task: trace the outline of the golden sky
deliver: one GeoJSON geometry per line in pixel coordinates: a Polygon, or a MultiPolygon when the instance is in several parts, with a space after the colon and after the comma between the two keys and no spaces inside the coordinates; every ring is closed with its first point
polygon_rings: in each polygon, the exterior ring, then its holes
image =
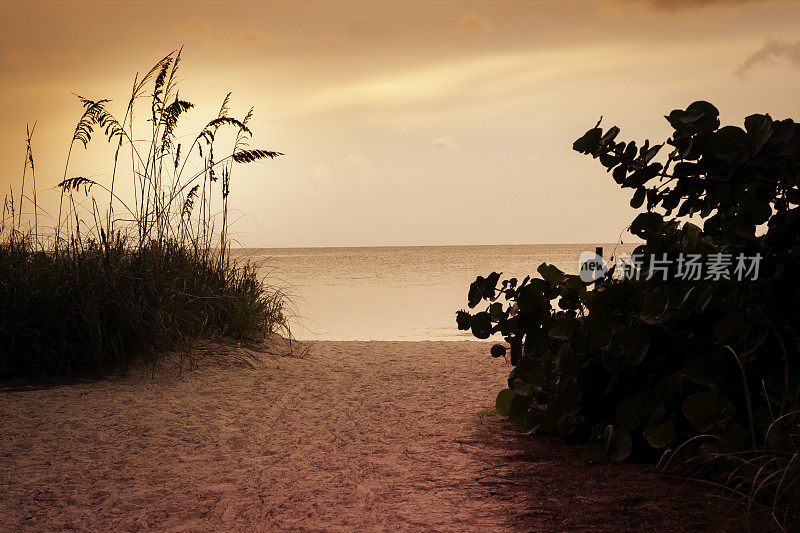
{"type": "MultiPolygon", "coordinates": [[[[597,162],[571,151],[571,143],[603,115],[605,124],[622,127],[621,140],[663,140],[670,131],[662,115],[702,98],[715,103],[726,123],[740,123],[747,114],[766,111],[776,118],[800,118],[800,1],[677,0],[310,2],[18,2],[0,1],[0,188],[18,187],[23,161],[26,123],[38,122],[34,144],[39,187],[46,208],[55,204],[53,187],[63,176],[66,151],[81,108],[72,92],[91,98],[113,98],[111,110],[123,113],[134,73],[145,71],[170,50],[183,46],[181,96],[198,106],[187,114],[184,126],[197,129],[214,116],[225,93],[232,91],[232,111],[239,117],[254,105],[253,145],[283,152],[284,158],[234,170],[231,204],[240,212],[234,230],[243,246],[298,246],[613,242],[634,214],[628,204],[630,191],[621,191],[597,162]]],[[[102,179],[111,171],[107,153],[91,149],[77,157],[69,173],[102,179]]]]}

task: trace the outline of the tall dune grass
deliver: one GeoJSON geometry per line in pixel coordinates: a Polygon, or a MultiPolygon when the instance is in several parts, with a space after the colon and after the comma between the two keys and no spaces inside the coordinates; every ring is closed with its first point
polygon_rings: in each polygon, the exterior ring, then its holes
{"type": "Polygon", "coordinates": [[[185,147],[176,133],[179,119],[194,106],[178,96],[177,77],[181,56],[181,50],[168,54],[143,76],[136,77],[121,121],[109,110],[110,100],[78,97],[84,109],[72,137],[60,189],[60,203],[51,231],[43,231],[42,211],[36,195],[35,160],[31,144],[34,128],[29,128],[21,189],[6,196],[0,226],[0,377],[78,374],[123,366],[139,358],[157,358],[159,353],[199,338],[230,336],[242,339],[259,339],[286,326],[283,295],[267,287],[250,264],[239,265],[230,258],[228,203],[235,166],[278,157],[280,152],[249,148],[251,109],[241,120],[231,116],[228,93],[218,111],[185,147]],[[70,159],[75,149],[86,148],[95,137],[110,143],[113,154],[109,179],[102,181],[71,173],[70,159]],[[219,146],[218,132],[230,129],[228,146],[219,146]],[[119,186],[126,179],[132,187],[119,186]]]}

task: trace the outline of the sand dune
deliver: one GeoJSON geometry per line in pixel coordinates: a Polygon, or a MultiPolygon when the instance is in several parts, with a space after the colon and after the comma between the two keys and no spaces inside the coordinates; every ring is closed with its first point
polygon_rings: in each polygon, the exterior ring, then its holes
{"type": "Polygon", "coordinates": [[[644,466],[587,464],[578,450],[547,438],[523,439],[489,411],[508,372],[505,362],[488,357],[486,344],[474,342],[320,342],[303,358],[263,355],[264,364],[256,369],[206,363],[198,370],[179,373],[177,367],[133,371],[103,381],[0,392],[0,530],[138,530],[204,531],[289,529],[306,531],[395,530],[499,531],[510,530],[584,530],[742,528],[741,513],[731,513],[727,502],[706,496],[696,487],[658,478],[644,466]]]}

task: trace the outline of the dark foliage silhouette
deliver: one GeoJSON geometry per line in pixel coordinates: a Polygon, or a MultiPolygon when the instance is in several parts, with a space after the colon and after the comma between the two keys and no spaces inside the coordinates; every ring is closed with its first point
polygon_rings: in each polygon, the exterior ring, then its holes
{"type": "Polygon", "coordinates": [[[188,149],[182,146],[176,131],[180,118],[195,106],[178,96],[177,75],[182,53],[178,51],[167,55],[142,77],[137,75],[121,121],[108,108],[112,100],[79,98],[83,111],[74,131],[60,188],[61,200],[53,234],[41,234],[35,188],[34,160],[29,130],[22,188],[18,196],[6,196],[0,232],[0,377],[83,373],[119,367],[136,360],[157,358],[164,350],[189,347],[194,340],[223,336],[260,340],[277,328],[286,328],[283,295],[266,287],[252,265],[237,265],[230,257],[228,206],[234,166],[279,157],[281,152],[249,148],[251,109],[242,120],[230,116],[230,92],[214,118],[197,134],[188,149]],[[95,137],[105,138],[113,150],[112,169],[108,180],[69,175],[69,160],[75,146],[87,147],[95,137]],[[233,146],[221,146],[217,134],[222,127],[232,129],[233,146]],[[133,194],[122,198],[117,180],[124,176],[131,181],[133,194]],[[135,122],[134,111],[143,98],[150,104],[135,122]],[[26,194],[25,177],[29,169],[33,180],[33,194],[26,194]],[[130,172],[124,175],[121,162],[130,161],[130,172]]]}
{"type": "MultiPolygon", "coordinates": [[[[621,187],[633,189],[632,208],[646,207],[631,223],[629,231],[646,242],[634,254],[658,259],[671,266],[656,273],[646,260],[637,275],[619,276],[621,266],[614,267],[593,287],[544,263],[534,278],[502,280],[497,272],[477,279],[469,289],[469,308],[488,302],[485,311],[457,313],[457,326],[484,340],[499,332],[507,342],[512,369],[507,388],[498,394],[497,409],[521,429],[553,433],[587,444],[587,454],[596,461],[653,460],[711,480],[771,507],[780,524],[797,517],[800,500],[800,310],[800,125],[789,119],[777,121],[766,115],[748,115],[743,126],[720,126],[717,108],[700,100],[665,117],[675,132],[664,144],[619,142],[617,126],[604,130],[599,123],[574,143],[574,150],[597,159],[621,187]],[[758,275],[739,280],[730,268],[718,279],[683,279],[676,270],[687,255],[761,258],[758,275]],[[661,152],[668,152],[661,163],[655,160],[661,152]]],[[[493,357],[506,356],[506,345],[493,346],[493,357]]]]}

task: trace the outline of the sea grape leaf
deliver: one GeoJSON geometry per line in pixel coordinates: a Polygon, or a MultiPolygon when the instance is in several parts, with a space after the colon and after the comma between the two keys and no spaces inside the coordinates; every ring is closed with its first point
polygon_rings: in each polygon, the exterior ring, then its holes
{"type": "Polygon", "coordinates": [[[517,430],[524,431],[527,429],[527,417],[528,411],[532,402],[532,398],[526,395],[516,393],[511,399],[509,407],[508,417],[517,430]]]}
{"type": "Polygon", "coordinates": [[[541,320],[547,312],[549,305],[548,301],[543,292],[533,285],[529,284],[519,289],[517,301],[520,310],[530,314],[537,320],[541,320]]]}
{"type": "Polygon", "coordinates": [[[456,320],[457,326],[459,330],[466,331],[471,328],[471,316],[467,311],[461,310],[456,313],[456,320]]]}
{"type": "Polygon", "coordinates": [[[726,126],[716,131],[711,137],[711,147],[714,155],[730,162],[735,162],[744,159],[747,155],[747,148],[748,140],[746,132],[740,128],[735,126],[726,126]]]}
{"type": "Polygon", "coordinates": [[[481,300],[483,296],[483,286],[485,279],[483,276],[477,276],[476,280],[472,282],[469,288],[468,297],[468,304],[469,308],[474,308],[481,300]]]}
{"type": "Polygon", "coordinates": [[[735,408],[731,402],[726,398],[716,393],[717,392],[711,392],[696,393],[689,396],[684,402],[681,409],[683,414],[690,422],[695,430],[701,432],[706,432],[710,430],[715,426],[720,426],[732,418],[735,412],[735,408]]]}
{"type": "Polygon", "coordinates": [[[646,189],[640,186],[636,190],[630,202],[631,207],[636,209],[640,208],[643,204],[646,197],[646,189]]]}
{"type": "Polygon", "coordinates": [[[615,429],[612,425],[607,425],[604,435],[605,448],[608,458],[614,461],[619,462],[623,461],[630,456],[632,449],[632,439],[628,432],[620,429],[615,429]]]}
{"type": "Polygon", "coordinates": [[[704,131],[714,131],[719,125],[719,112],[716,107],[706,101],[696,101],[689,105],[686,110],[674,110],[666,117],[671,126],[676,130],[683,131],[692,129],[704,131]]]}
{"type": "Polygon", "coordinates": [[[646,394],[638,394],[624,399],[617,407],[616,412],[616,419],[621,429],[630,431],[636,428],[643,420],[647,410],[648,404],[646,394]]]}
{"type": "Polygon", "coordinates": [[[514,390],[510,389],[505,389],[498,393],[495,404],[496,409],[498,413],[502,416],[508,416],[511,408],[511,404],[512,400],[517,394],[514,390]]]}
{"type": "Polygon", "coordinates": [[[638,237],[645,238],[648,234],[659,230],[663,222],[663,218],[659,213],[647,212],[645,213],[640,213],[631,224],[630,228],[630,232],[638,237]]]}
{"type": "Polygon", "coordinates": [[[493,302],[489,307],[489,312],[492,320],[496,322],[501,320],[503,316],[503,305],[499,302],[493,302]]]}
{"type": "Polygon", "coordinates": [[[573,150],[586,154],[591,153],[597,146],[602,136],[602,128],[596,127],[589,130],[580,138],[573,143],[573,150]]]}
{"type": "Polygon", "coordinates": [[[506,353],[506,348],[504,345],[500,344],[497,344],[493,345],[490,351],[492,357],[496,358],[503,357],[506,353]]]}
{"type": "Polygon", "coordinates": [[[479,339],[488,339],[491,335],[492,331],[491,315],[487,312],[479,312],[471,317],[470,327],[471,327],[473,335],[479,339]]]}
{"type": "Polygon", "coordinates": [[[660,287],[648,293],[644,298],[640,315],[640,319],[647,324],[655,324],[661,321],[669,305],[669,297],[664,287],[660,287]]]}
{"type": "Polygon", "coordinates": [[[623,338],[623,342],[625,353],[628,357],[631,363],[638,364],[643,360],[649,349],[651,343],[650,332],[642,327],[625,332],[623,338]]]}
{"type": "Polygon", "coordinates": [[[565,280],[565,274],[559,269],[553,265],[545,263],[542,263],[537,269],[538,272],[542,277],[552,287],[554,287],[565,280]]]}
{"type": "Polygon", "coordinates": [[[674,422],[670,420],[657,424],[651,424],[646,427],[643,434],[648,443],[654,448],[660,449],[666,447],[671,444],[675,437],[675,431],[674,422]]]}
{"type": "Polygon", "coordinates": [[[483,299],[494,299],[496,292],[496,287],[502,273],[492,272],[485,280],[483,284],[483,299]]]}
{"type": "Polygon", "coordinates": [[[772,127],[773,121],[769,114],[754,114],[745,118],[744,122],[745,128],[749,137],[754,153],[759,151],[772,135],[772,127]]]}

